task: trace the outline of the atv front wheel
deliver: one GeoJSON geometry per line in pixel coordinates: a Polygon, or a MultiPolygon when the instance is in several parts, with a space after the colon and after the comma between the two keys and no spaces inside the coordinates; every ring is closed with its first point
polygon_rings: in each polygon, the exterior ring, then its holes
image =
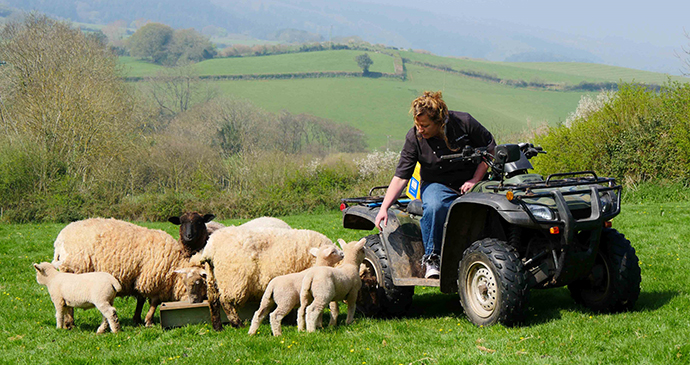
{"type": "Polygon", "coordinates": [[[595,262],[588,276],[572,283],[568,287],[573,299],[586,307],[598,312],[613,312],[624,311],[632,309],[640,294],[641,273],[638,259],[630,242],[624,235],[613,229],[604,229],[601,234],[599,252],[595,262]]]}
{"type": "Polygon", "coordinates": [[[388,259],[379,235],[371,235],[366,237],[365,257],[360,274],[363,284],[358,297],[357,308],[362,313],[367,316],[395,317],[400,316],[406,313],[411,305],[414,292],[414,287],[399,287],[394,285],[388,259]]]}
{"type": "Polygon", "coordinates": [[[469,320],[477,326],[488,326],[499,322],[505,325],[512,325],[523,320],[528,299],[527,275],[515,249],[498,239],[487,238],[473,243],[464,253],[459,265],[458,282],[460,301],[469,320]]]}

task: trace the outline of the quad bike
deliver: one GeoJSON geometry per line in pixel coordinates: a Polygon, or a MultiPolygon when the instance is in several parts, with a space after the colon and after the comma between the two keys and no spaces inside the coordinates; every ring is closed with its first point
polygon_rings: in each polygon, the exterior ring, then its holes
{"type": "MultiPolygon", "coordinates": [[[[567,286],[573,299],[591,310],[602,312],[630,311],[640,294],[641,273],[635,251],[624,235],[611,228],[611,219],[619,214],[621,207],[621,188],[613,178],[599,177],[592,171],[552,174],[545,179],[540,175],[528,172],[532,167],[529,159],[545,151],[528,143],[497,145],[493,155],[482,149],[465,148],[462,153],[444,156],[444,159],[470,161],[476,164],[484,160],[490,167],[489,179],[480,182],[452,203],[445,222],[439,279],[425,279],[421,261],[424,251],[419,222],[423,212],[421,201],[399,198],[388,211],[388,224],[378,233],[367,237],[365,265],[362,275],[364,284],[358,300],[358,309],[366,315],[403,316],[411,305],[415,286],[439,287],[442,293],[457,292],[466,315],[473,324],[486,326],[498,323],[512,325],[523,322],[527,311],[530,289],[542,289],[567,286]]],[[[388,187],[373,187],[366,197],[342,199],[343,226],[351,229],[372,230],[383,198],[373,193],[388,187]]]]}

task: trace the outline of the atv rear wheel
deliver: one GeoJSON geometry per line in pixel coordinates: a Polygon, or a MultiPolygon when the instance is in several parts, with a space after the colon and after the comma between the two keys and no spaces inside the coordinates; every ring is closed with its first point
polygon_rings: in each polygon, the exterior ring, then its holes
{"type": "Polygon", "coordinates": [[[488,326],[499,322],[505,325],[512,325],[523,320],[528,299],[527,275],[515,249],[498,239],[487,238],[476,242],[466,249],[460,262],[458,274],[458,284],[460,301],[469,320],[477,326],[488,326]]]}
{"type": "Polygon", "coordinates": [[[411,305],[414,292],[414,287],[398,287],[393,284],[392,274],[384,248],[379,235],[371,235],[366,237],[365,258],[363,264],[365,270],[360,270],[360,274],[363,284],[358,297],[357,305],[357,309],[367,316],[373,316],[392,317],[400,316],[406,313],[411,305]]]}
{"type": "Polygon", "coordinates": [[[630,242],[624,235],[613,229],[604,229],[601,234],[599,253],[593,266],[588,276],[572,283],[568,287],[572,297],[578,303],[598,312],[613,312],[624,311],[632,309],[640,294],[641,273],[638,259],[630,242]]]}

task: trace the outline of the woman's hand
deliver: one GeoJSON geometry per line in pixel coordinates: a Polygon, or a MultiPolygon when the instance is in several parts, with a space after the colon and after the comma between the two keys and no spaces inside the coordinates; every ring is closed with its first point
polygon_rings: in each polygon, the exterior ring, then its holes
{"type": "Polygon", "coordinates": [[[380,209],[375,219],[375,225],[381,232],[386,225],[387,225],[388,215],[388,210],[386,209],[380,209]],[[383,225],[380,224],[383,223],[383,225]]]}

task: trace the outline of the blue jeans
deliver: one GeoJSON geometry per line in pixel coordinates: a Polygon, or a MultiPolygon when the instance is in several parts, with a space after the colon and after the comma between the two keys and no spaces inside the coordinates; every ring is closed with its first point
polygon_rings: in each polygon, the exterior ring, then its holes
{"type": "Polygon", "coordinates": [[[423,183],[421,190],[421,195],[423,210],[423,215],[420,222],[422,237],[425,249],[425,256],[432,254],[440,255],[442,245],[444,224],[451,204],[458,196],[456,192],[444,185],[439,183],[423,183]]]}

